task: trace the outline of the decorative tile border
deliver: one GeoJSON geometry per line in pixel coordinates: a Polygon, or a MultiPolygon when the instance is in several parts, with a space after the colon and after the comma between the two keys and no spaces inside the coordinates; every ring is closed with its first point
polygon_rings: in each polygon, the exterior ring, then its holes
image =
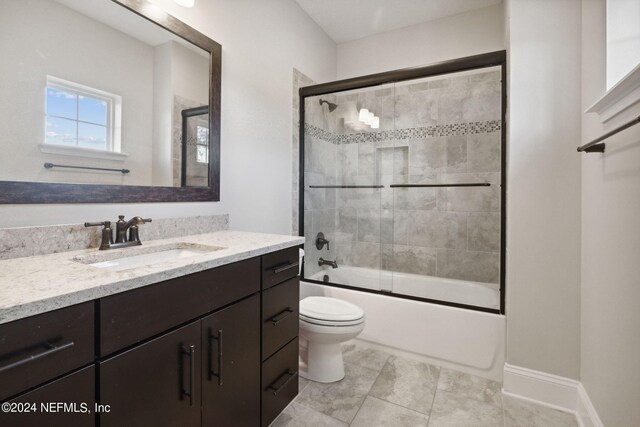
{"type": "Polygon", "coordinates": [[[389,130],[374,132],[367,132],[343,134],[337,134],[307,123],[305,123],[305,134],[337,145],[357,143],[378,142],[390,140],[398,140],[415,139],[433,137],[454,136],[495,132],[501,130],[501,120],[491,120],[493,121],[460,123],[401,129],[389,130]]]}
{"type": "Polygon", "coordinates": [[[305,135],[307,135],[325,141],[336,143],[336,138],[340,136],[332,132],[310,124],[305,123],[305,135]]]}

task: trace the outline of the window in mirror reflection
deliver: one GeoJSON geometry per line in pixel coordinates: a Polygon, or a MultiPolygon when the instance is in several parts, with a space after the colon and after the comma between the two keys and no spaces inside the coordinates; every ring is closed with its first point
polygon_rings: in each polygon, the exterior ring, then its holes
{"type": "Polygon", "coordinates": [[[50,144],[92,149],[104,151],[120,152],[119,124],[120,120],[119,113],[121,109],[121,97],[93,88],[47,75],[46,98],[46,116],[45,143],[50,144]]]}
{"type": "Polygon", "coordinates": [[[209,132],[208,123],[204,120],[198,120],[197,129],[197,163],[208,163],[209,159],[209,132]]]}

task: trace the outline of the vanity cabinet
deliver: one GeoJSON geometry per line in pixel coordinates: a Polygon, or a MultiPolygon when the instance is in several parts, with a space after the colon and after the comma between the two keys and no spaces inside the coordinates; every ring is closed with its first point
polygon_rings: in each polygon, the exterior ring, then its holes
{"type": "Polygon", "coordinates": [[[267,427],[298,394],[298,338],[296,337],[284,347],[263,363],[262,384],[263,382],[262,397],[262,426],[267,427]]]}
{"type": "Polygon", "coordinates": [[[30,412],[0,412],[0,425],[5,426],[38,427],[66,427],[71,426],[90,427],[95,425],[95,368],[91,365],[24,394],[7,402],[13,405],[30,405],[30,412]],[[57,405],[66,403],[72,405],[65,408],[57,405]]]}
{"type": "Polygon", "coordinates": [[[261,426],[267,427],[295,397],[298,393],[298,351],[299,305],[298,248],[294,247],[269,254],[262,257],[262,345],[261,353],[262,367],[262,412],[261,426]]]}
{"type": "Polygon", "coordinates": [[[260,422],[260,301],[260,296],[255,294],[249,298],[221,310],[202,319],[202,334],[201,349],[203,349],[202,368],[202,426],[258,426],[260,422]]]}
{"type": "Polygon", "coordinates": [[[0,325],[0,400],[2,400],[93,362],[94,356],[94,302],[87,302],[0,325]]]}
{"type": "Polygon", "coordinates": [[[262,296],[262,360],[264,361],[298,335],[299,323],[299,281],[297,276],[288,280],[283,283],[263,291],[262,296]]]}
{"type": "Polygon", "coordinates": [[[100,349],[99,354],[103,357],[121,349],[163,332],[171,328],[197,318],[249,295],[260,291],[260,258],[258,257],[183,276],[107,297],[99,300],[100,349]]]}
{"type": "Polygon", "coordinates": [[[0,325],[0,399],[16,402],[63,402],[90,405],[91,414],[81,413],[17,415],[16,422],[5,423],[6,416],[0,413],[0,425],[130,426],[267,426],[298,393],[298,312],[299,288],[296,247],[283,250],[165,281],[43,314],[0,325]],[[93,410],[96,404],[103,410],[93,410]]]}
{"type": "Polygon", "coordinates": [[[196,321],[132,349],[99,363],[99,378],[100,402],[110,406],[110,411],[100,414],[100,427],[141,426],[145,425],[162,426],[200,426],[200,389],[201,379],[200,322],[196,321]]]}

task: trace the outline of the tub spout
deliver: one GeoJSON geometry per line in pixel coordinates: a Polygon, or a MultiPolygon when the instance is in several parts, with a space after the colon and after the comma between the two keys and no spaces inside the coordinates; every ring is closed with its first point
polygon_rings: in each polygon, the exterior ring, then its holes
{"type": "Polygon", "coordinates": [[[328,265],[335,269],[336,268],[338,268],[337,261],[331,261],[322,259],[324,258],[319,258],[318,264],[319,266],[328,265]]]}

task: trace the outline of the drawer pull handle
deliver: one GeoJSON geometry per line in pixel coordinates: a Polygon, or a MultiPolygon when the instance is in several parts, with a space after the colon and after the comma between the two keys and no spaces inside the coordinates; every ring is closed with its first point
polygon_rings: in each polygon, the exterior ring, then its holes
{"type": "Polygon", "coordinates": [[[287,370],[280,376],[270,385],[268,389],[273,391],[273,396],[277,396],[279,392],[283,390],[297,375],[298,372],[292,372],[291,370],[287,370]],[[278,385],[276,385],[281,382],[281,380],[288,376],[288,378],[278,385]]]}
{"type": "Polygon", "coordinates": [[[218,386],[223,385],[222,374],[222,359],[223,355],[222,348],[222,330],[218,330],[218,336],[213,336],[209,331],[209,354],[211,354],[211,341],[213,340],[217,341],[217,373],[213,372],[211,361],[211,357],[209,357],[209,381],[213,375],[218,378],[218,386]]]}
{"type": "Polygon", "coordinates": [[[194,384],[195,380],[194,375],[195,377],[195,345],[191,345],[187,348],[182,347],[182,352],[188,356],[189,356],[189,388],[188,392],[182,389],[182,395],[185,396],[185,395],[189,397],[189,406],[193,406],[194,384]]]}
{"type": "Polygon", "coordinates": [[[66,349],[74,346],[75,344],[73,341],[59,346],[54,346],[50,344],[46,344],[48,350],[29,356],[25,358],[1,367],[0,368],[0,373],[7,371],[25,364],[55,353],[66,349]]]}
{"type": "Polygon", "coordinates": [[[285,264],[273,267],[272,270],[275,275],[293,268],[297,268],[300,264],[297,262],[293,263],[289,262],[285,263],[285,264]]]}
{"type": "Polygon", "coordinates": [[[277,326],[277,325],[288,317],[293,313],[293,310],[289,307],[287,307],[287,308],[277,314],[268,320],[267,322],[272,322],[273,326],[277,326]]]}

